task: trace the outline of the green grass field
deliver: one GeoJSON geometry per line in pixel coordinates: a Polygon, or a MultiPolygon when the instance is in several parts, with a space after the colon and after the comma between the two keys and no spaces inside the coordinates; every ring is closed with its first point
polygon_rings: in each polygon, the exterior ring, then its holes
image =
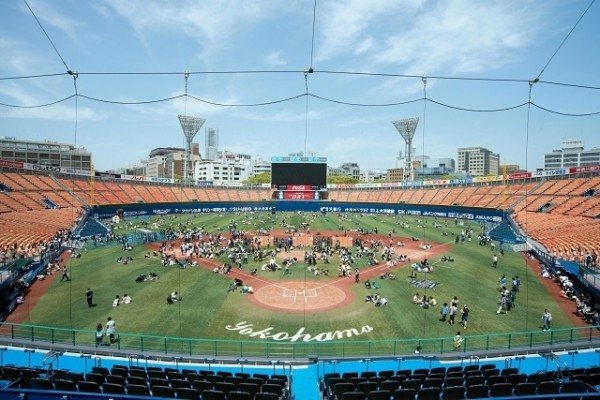
{"type": "MultiPolygon", "coordinates": [[[[284,229],[281,222],[299,227],[307,222],[313,232],[331,230],[377,229],[379,234],[386,235],[395,229],[394,237],[409,241],[412,236],[426,243],[441,243],[449,245],[451,250],[445,254],[454,258],[455,262],[441,262],[438,257],[429,260],[435,265],[434,273],[418,275],[439,283],[435,290],[416,289],[409,284],[410,265],[404,265],[395,270],[397,280],[378,280],[382,286],[377,292],[389,300],[388,307],[377,307],[364,302],[364,295],[374,292],[361,284],[352,286],[355,295],[352,303],[335,310],[326,312],[289,314],[269,311],[252,305],[243,293],[227,293],[231,278],[200,267],[178,268],[161,266],[157,257],[143,258],[148,249],[138,244],[133,251],[125,251],[118,245],[82,250],[82,257],[65,262],[71,272],[71,282],[55,281],[23,322],[30,324],[93,330],[98,322],[104,323],[109,316],[116,320],[119,332],[191,338],[212,338],[244,340],[249,338],[224,328],[245,321],[253,325],[255,330],[273,327],[273,331],[294,333],[301,327],[311,334],[371,326],[373,331],[355,338],[359,340],[448,337],[461,330],[458,324],[453,327],[439,321],[440,304],[457,295],[461,305],[467,303],[471,311],[467,335],[539,330],[541,314],[546,307],[553,313],[553,328],[572,326],[568,318],[534,274],[530,272],[521,254],[507,251],[496,269],[491,268],[492,251],[489,246],[478,246],[477,235],[482,229],[480,225],[422,217],[420,224],[413,217],[348,214],[311,214],[305,213],[245,214],[217,214],[153,217],[150,221],[131,219],[123,221],[114,231],[119,234],[131,233],[142,227],[152,230],[197,226],[201,226],[211,233],[226,232],[229,224],[235,223],[240,230],[251,231],[260,228],[284,229]],[[523,284],[514,309],[506,314],[496,315],[499,297],[498,280],[503,273],[509,278],[519,275],[523,284]],[[410,303],[415,291],[435,297],[439,305],[427,310],[410,303]],[[475,231],[473,240],[462,245],[455,245],[455,235],[469,226],[475,231]],[[113,297],[127,293],[133,298],[132,304],[111,307],[113,297]],[[135,283],[136,276],[154,271],[160,275],[160,280],[135,283]],[[166,305],[166,296],[173,291],[178,291],[184,300],[173,305],[166,305]],[[84,293],[89,286],[93,289],[96,306],[88,309],[84,293]],[[120,256],[131,256],[135,260],[126,266],[116,262],[120,256]]],[[[301,279],[326,281],[336,276],[337,261],[331,260],[332,277],[316,276],[306,273],[302,261],[295,265],[291,277],[275,272],[258,272],[271,280],[301,279]]],[[[357,259],[354,268],[366,269],[366,259],[357,259]]],[[[243,268],[249,271],[263,263],[251,263],[243,268]]],[[[402,248],[396,248],[396,253],[402,253],[402,248]]]]}

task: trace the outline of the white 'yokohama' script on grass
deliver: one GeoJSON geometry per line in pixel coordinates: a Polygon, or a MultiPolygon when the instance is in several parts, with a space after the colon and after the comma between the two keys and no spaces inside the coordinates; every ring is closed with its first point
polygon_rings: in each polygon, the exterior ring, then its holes
{"type": "Polygon", "coordinates": [[[237,331],[240,335],[262,339],[269,339],[277,341],[287,341],[294,342],[301,341],[305,342],[316,341],[320,342],[325,341],[329,341],[341,339],[346,339],[372,332],[373,328],[369,325],[365,325],[360,328],[351,328],[343,330],[338,330],[331,332],[321,332],[314,335],[305,332],[305,328],[301,327],[295,334],[291,335],[287,332],[272,332],[276,328],[270,327],[260,330],[255,330],[254,325],[243,321],[233,326],[228,324],[225,328],[230,331],[237,331]]]}

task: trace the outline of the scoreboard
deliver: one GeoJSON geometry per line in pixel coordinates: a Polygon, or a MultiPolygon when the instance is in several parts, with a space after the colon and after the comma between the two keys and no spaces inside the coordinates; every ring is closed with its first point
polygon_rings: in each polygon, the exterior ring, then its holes
{"type": "Polygon", "coordinates": [[[327,186],[327,165],[324,158],[310,157],[273,157],[271,167],[271,187],[276,190],[273,196],[279,200],[318,200],[323,199],[327,186]]]}

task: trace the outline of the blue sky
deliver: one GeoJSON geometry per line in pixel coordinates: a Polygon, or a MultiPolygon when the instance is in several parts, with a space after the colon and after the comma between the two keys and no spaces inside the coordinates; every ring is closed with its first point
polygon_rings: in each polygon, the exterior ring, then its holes
{"type": "Polygon", "coordinates": [[[547,66],[531,90],[531,103],[564,114],[600,113],[600,2],[593,5],[549,63],[551,58],[591,1],[534,1],[317,0],[313,42],[313,0],[181,0],[177,1],[129,0],[3,0],[0,9],[0,104],[29,107],[53,102],[75,94],[75,81],[65,70],[77,71],[76,87],[78,95],[115,102],[137,103],[185,94],[184,72],[189,70],[188,93],[201,100],[235,106],[217,106],[190,98],[145,104],[112,104],[81,97],[73,98],[51,106],[34,108],[0,107],[0,136],[74,143],[92,151],[96,168],[105,171],[135,164],[156,147],[183,147],[184,141],[177,115],[185,113],[207,119],[196,139],[203,151],[204,127],[214,127],[220,130],[220,148],[266,158],[305,150],[328,158],[330,165],[356,161],[362,169],[391,168],[404,143],[390,121],[412,117],[420,117],[414,141],[417,155],[457,158],[457,147],[482,146],[500,154],[501,163],[518,164],[530,171],[543,166],[543,154],[557,148],[565,138],[584,139],[586,148],[600,147],[600,116],[563,116],[526,105],[506,112],[467,112],[440,106],[433,101],[456,107],[477,110],[500,109],[528,103],[529,83],[547,66]],[[58,50],[59,57],[27,7],[28,3],[58,50]],[[291,100],[263,106],[246,106],[297,97],[291,100]],[[362,105],[354,106],[319,99],[315,96],[362,105]],[[54,74],[58,76],[21,79],[6,78],[54,74]],[[266,73],[222,73],[229,71],[275,71],[266,73]],[[312,65],[314,74],[302,73],[312,65]],[[428,76],[425,88],[421,76],[428,76]]]}

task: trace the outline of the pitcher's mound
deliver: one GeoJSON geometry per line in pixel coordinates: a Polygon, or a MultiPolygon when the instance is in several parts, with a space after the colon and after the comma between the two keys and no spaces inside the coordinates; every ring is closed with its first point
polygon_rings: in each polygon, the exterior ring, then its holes
{"type": "Polygon", "coordinates": [[[249,296],[249,300],[265,308],[287,312],[301,312],[308,311],[312,312],[325,311],[336,308],[351,301],[350,294],[342,289],[327,283],[319,282],[291,281],[272,283],[272,284],[256,289],[253,295],[249,296]]]}

